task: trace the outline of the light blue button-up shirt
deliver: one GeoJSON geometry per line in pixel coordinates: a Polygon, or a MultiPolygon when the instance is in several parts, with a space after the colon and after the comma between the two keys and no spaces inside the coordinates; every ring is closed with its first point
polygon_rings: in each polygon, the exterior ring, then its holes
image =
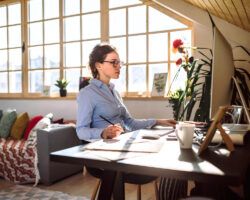
{"type": "Polygon", "coordinates": [[[76,130],[78,135],[79,139],[84,140],[98,139],[101,138],[101,134],[105,127],[106,127],[110,124],[101,118],[100,115],[104,117],[110,121],[115,124],[118,123],[122,125],[127,131],[132,131],[144,128],[151,128],[156,123],[156,119],[136,119],[132,118],[122,100],[118,92],[114,88],[114,84],[110,83],[110,87],[100,81],[96,79],[92,79],[89,85],[80,90],[78,95],[77,100],[78,105],[76,130]]]}

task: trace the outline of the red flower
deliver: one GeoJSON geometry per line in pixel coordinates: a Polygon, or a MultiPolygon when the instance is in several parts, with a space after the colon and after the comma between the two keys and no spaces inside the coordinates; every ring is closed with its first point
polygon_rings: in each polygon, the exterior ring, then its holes
{"type": "Polygon", "coordinates": [[[182,65],[182,58],[180,58],[176,61],[176,65],[179,66],[181,63],[182,65]]]}
{"type": "Polygon", "coordinates": [[[173,48],[177,49],[178,48],[182,45],[183,45],[183,41],[181,39],[177,39],[173,41],[173,48]]]}

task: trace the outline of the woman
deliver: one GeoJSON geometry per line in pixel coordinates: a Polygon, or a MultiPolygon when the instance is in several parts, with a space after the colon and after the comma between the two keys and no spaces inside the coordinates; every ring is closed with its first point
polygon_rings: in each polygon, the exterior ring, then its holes
{"type": "MultiPolygon", "coordinates": [[[[89,85],[80,90],[77,100],[78,104],[77,123],[76,129],[78,137],[82,140],[91,142],[89,141],[102,138],[105,139],[111,139],[117,137],[123,132],[136,130],[146,128],[150,128],[156,125],[169,126],[175,126],[176,121],[171,119],[148,119],[140,120],[132,118],[118,93],[114,88],[114,84],[109,81],[112,79],[118,79],[120,74],[122,63],[115,48],[108,44],[100,44],[95,46],[89,57],[89,64],[93,77],[89,85]]],[[[107,176],[109,184],[114,183],[114,179],[116,175],[115,172],[108,172],[100,169],[90,168],[86,169],[94,176],[102,179],[102,183],[107,176]]],[[[126,174],[124,177],[125,182],[140,184],[154,180],[156,177],[147,176],[130,174],[126,174]]],[[[107,188],[105,192],[107,194],[107,188]]]]}
{"type": "Polygon", "coordinates": [[[77,133],[78,137],[82,140],[88,140],[104,138],[104,139],[118,137],[123,131],[132,131],[145,128],[150,128],[156,125],[169,126],[175,126],[175,120],[169,119],[153,119],[141,120],[133,119],[129,113],[117,91],[114,89],[114,85],[109,81],[112,79],[118,79],[120,74],[121,65],[122,65],[118,54],[115,48],[107,44],[98,44],[93,50],[89,57],[89,64],[94,79],[91,80],[89,85],[81,90],[78,96],[77,133]],[[110,124],[102,118],[103,117],[115,124],[114,126],[110,124]]]}

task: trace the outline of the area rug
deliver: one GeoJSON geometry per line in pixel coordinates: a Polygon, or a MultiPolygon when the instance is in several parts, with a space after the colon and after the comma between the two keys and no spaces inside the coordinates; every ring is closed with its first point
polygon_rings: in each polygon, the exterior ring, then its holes
{"type": "Polygon", "coordinates": [[[25,186],[15,185],[17,186],[12,186],[8,188],[1,190],[0,188],[0,200],[47,200],[89,200],[89,198],[80,196],[73,196],[62,192],[56,191],[46,190],[35,187],[31,187],[25,186]]]}

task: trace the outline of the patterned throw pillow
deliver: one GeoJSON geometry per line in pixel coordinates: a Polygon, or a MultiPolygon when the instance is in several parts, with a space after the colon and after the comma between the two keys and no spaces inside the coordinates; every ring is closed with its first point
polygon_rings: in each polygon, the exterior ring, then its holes
{"type": "Polygon", "coordinates": [[[44,116],[39,115],[37,116],[36,116],[31,119],[29,120],[31,121],[29,121],[24,133],[23,137],[26,141],[27,140],[31,131],[36,125],[43,117],[44,116]]]}
{"type": "Polygon", "coordinates": [[[9,136],[11,128],[17,117],[17,114],[15,110],[8,110],[4,112],[0,122],[0,137],[5,138],[7,138],[9,136]]]}
{"type": "Polygon", "coordinates": [[[11,129],[10,136],[12,139],[16,139],[18,140],[22,138],[23,136],[24,131],[29,121],[29,117],[27,112],[23,113],[22,113],[18,115],[16,120],[15,121],[11,129]]]}
{"type": "Polygon", "coordinates": [[[37,130],[39,129],[43,129],[48,127],[51,123],[51,121],[53,116],[51,113],[47,115],[37,123],[35,127],[32,129],[30,134],[29,135],[28,140],[27,140],[29,144],[31,144],[36,145],[37,141],[37,130]]]}

